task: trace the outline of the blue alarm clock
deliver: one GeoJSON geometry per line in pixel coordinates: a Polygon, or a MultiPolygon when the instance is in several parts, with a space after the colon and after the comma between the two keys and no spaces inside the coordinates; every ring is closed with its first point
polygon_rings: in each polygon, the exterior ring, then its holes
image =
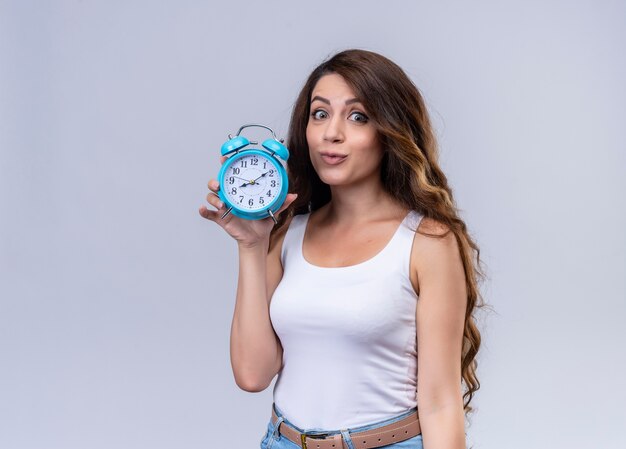
{"type": "Polygon", "coordinates": [[[288,178],[286,170],[283,164],[288,160],[289,152],[270,127],[259,124],[248,124],[242,126],[233,138],[229,133],[228,140],[221,146],[221,155],[229,157],[221,167],[218,177],[220,187],[217,193],[227,208],[222,218],[226,217],[229,213],[248,220],[258,220],[270,217],[277,223],[275,214],[285,201],[288,191],[288,178]],[[261,147],[255,147],[259,142],[252,141],[241,135],[242,130],[249,127],[261,127],[270,131],[273,138],[265,140],[261,143],[261,147]]]}

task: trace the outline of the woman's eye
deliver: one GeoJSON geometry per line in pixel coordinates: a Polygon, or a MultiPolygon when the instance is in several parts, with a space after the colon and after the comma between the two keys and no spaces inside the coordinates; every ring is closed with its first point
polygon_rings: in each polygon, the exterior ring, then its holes
{"type": "Polygon", "coordinates": [[[353,121],[360,122],[364,123],[368,121],[368,117],[364,114],[359,112],[353,112],[350,116],[353,121]]]}
{"type": "Polygon", "coordinates": [[[311,115],[316,119],[322,119],[327,117],[327,113],[325,111],[321,110],[315,110],[311,115]]]}

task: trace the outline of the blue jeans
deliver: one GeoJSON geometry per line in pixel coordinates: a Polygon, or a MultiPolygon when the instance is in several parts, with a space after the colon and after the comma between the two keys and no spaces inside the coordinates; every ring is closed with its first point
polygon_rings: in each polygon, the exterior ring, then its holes
{"type": "MultiPolygon", "coordinates": [[[[331,431],[317,428],[311,429],[306,429],[306,433],[313,432],[327,433],[331,435],[342,433],[344,440],[349,448],[353,448],[350,434],[353,433],[377,428],[401,420],[417,409],[413,408],[397,416],[371,424],[349,429],[347,431],[335,430],[331,431]]],[[[266,432],[260,444],[260,449],[295,449],[300,447],[279,433],[277,427],[274,426],[270,417],[266,432]]],[[[380,449],[423,449],[422,439],[422,435],[420,434],[409,439],[380,447],[380,449]]],[[[277,424],[284,422],[301,432],[305,431],[288,421],[274,404],[273,406],[278,418],[277,424]]]]}

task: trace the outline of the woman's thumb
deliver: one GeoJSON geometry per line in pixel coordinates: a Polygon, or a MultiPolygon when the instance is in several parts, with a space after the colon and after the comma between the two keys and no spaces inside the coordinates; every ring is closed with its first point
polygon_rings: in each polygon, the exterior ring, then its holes
{"type": "Polygon", "coordinates": [[[279,214],[291,205],[298,195],[297,193],[290,193],[292,194],[287,194],[286,198],[283,204],[279,210],[278,209],[277,214],[279,214]]]}
{"type": "Polygon", "coordinates": [[[297,193],[292,193],[287,195],[285,203],[289,202],[290,205],[296,198],[297,200],[298,195],[297,193]]]}

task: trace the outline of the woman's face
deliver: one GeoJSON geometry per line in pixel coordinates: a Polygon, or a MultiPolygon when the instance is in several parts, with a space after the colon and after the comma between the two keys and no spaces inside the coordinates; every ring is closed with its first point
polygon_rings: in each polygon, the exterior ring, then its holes
{"type": "Polygon", "coordinates": [[[364,107],[342,76],[335,74],[328,74],[319,79],[312,92],[309,117],[306,134],[311,162],[321,180],[328,185],[349,185],[379,179],[380,165],[384,152],[378,138],[378,134],[364,107]]]}

